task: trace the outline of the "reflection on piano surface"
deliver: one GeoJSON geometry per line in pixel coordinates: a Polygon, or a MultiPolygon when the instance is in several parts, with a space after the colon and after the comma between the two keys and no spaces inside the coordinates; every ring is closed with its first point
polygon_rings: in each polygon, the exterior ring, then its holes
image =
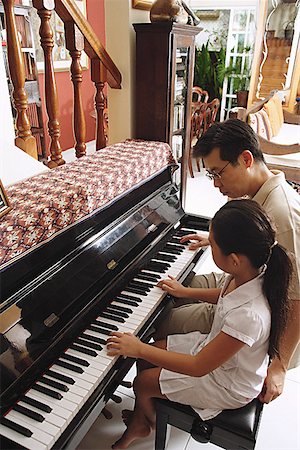
{"type": "Polygon", "coordinates": [[[2,439],[1,448],[26,448],[30,449],[75,448],[101,411],[133,363],[133,359],[107,357],[105,345],[107,337],[112,330],[130,331],[145,341],[149,340],[154,328],[158,326],[163,311],[171,305],[170,298],[155,285],[161,278],[171,275],[182,281],[186,278],[202,255],[203,250],[193,251],[179,242],[182,235],[208,229],[208,220],[186,215],[180,205],[177,190],[171,182],[170,173],[168,168],[139,188],[87,220],[70,228],[52,240],[3,269],[1,275],[1,415],[0,434],[2,439]]]}

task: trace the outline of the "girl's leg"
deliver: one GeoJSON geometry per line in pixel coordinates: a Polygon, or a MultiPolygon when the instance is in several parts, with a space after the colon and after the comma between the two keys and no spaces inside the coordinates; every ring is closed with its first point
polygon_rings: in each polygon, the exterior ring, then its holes
{"type": "Polygon", "coordinates": [[[155,425],[155,415],[154,398],[165,398],[165,396],[161,394],[159,383],[160,368],[151,368],[140,373],[136,378],[134,382],[134,389],[136,397],[135,408],[127,429],[122,436],[112,447],[114,449],[125,449],[136,439],[148,436],[155,425]]]}
{"type": "MultiPolygon", "coordinates": [[[[137,363],[137,374],[139,374],[143,371],[152,368],[156,367],[155,366],[148,362],[144,360],[138,360],[137,363]]],[[[125,410],[122,410],[122,418],[125,425],[128,426],[133,414],[133,411],[127,409],[123,409],[125,410]]],[[[159,348],[166,349],[166,339],[158,341],[157,341],[152,344],[150,344],[159,348]]]]}

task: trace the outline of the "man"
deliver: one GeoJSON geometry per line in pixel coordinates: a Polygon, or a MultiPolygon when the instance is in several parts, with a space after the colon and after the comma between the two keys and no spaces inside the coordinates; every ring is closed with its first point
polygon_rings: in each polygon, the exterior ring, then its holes
{"type": "MultiPolygon", "coordinates": [[[[279,348],[280,358],[274,358],[270,364],[264,388],[259,398],[263,402],[268,403],[281,394],[287,369],[295,367],[300,363],[300,224],[300,196],[286,181],[283,173],[278,171],[271,172],[267,167],[256,136],[251,127],[242,121],[236,119],[232,119],[225,122],[214,124],[198,141],[194,148],[194,157],[203,159],[207,174],[214,182],[214,186],[218,188],[222,194],[232,198],[247,196],[258,202],[273,220],[277,230],[277,241],[293,255],[294,275],[290,290],[291,308],[288,324],[279,348]]],[[[190,287],[199,288],[198,300],[189,300],[189,304],[177,303],[177,307],[173,308],[157,333],[156,339],[162,338],[169,334],[182,333],[198,330],[204,333],[208,333],[213,319],[214,305],[205,302],[213,292],[213,289],[219,289],[225,276],[218,274],[195,276],[189,284],[190,287]]],[[[174,280],[167,280],[162,288],[175,297],[184,297],[184,289],[174,280]]],[[[207,239],[198,235],[186,235],[181,241],[195,240],[199,242],[191,244],[190,248],[208,245],[207,239]]]]}

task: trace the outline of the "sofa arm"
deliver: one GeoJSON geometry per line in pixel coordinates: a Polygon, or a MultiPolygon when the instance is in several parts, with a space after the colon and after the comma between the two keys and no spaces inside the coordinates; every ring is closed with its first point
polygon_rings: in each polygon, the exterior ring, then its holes
{"type": "Polygon", "coordinates": [[[274,142],[269,141],[258,135],[259,140],[263,153],[274,155],[283,155],[296,153],[300,152],[300,144],[297,144],[299,143],[289,145],[273,143],[274,142]]]}
{"type": "Polygon", "coordinates": [[[299,114],[295,114],[291,113],[288,111],[284,109],[283,110],[284,122],[287,123],[291,124],[295,124],[300,125],[300,116],[299,114]]]}

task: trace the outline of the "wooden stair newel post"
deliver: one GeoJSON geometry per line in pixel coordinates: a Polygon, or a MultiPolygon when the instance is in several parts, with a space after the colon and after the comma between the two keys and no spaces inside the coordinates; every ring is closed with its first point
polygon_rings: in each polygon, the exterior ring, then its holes
{"type": "Polygon", "coordinates": [[[53,168],[66,163],[62,158],[62,152],[59,140],[60,134],[59,112],[58,97],[53,64],[52,51],[54,46],[53,33],[50,24],[50,19],[55,6],[54,0],[33,0],[33,5],[36,9],[41,20],[41,23],[39,32],[41,40],[41,44],[44,53],[45,75],[45,89],[46,107],[49,120],[48,121],[48,128],[50,139],[50,156],[51,160],[48,163],[48,167],[53,168]]]}
{"type": "Polygon", "coordinates": [[[82,85],[82,69],[80,60],[82,51],[84,48],[84,39],[82,34],[74,23],[66,21],[65,26],[66,46],[72,58],[71,69],[71,80],[73,84],[74,99],[73,122],[75,141],[75,145],[76,157],[79,158],[86,155],[86,124],[82,99],[81,89],[82,85]]]}
{"type": "Polygon", "coordinates": [[[105,101],[105,96],[103,91],[107,77],[107,71],[106,69],[99,59],[91,59],[91,76],[96,88],[95,101],[96,112],[97,118],[96,141],[96,150],[106,147],[106,138],[104,128],[104,110],[106,106],[105,101]]]}
{"type": "Polygon", "coordinates": [[[21,45],[18,36],[14,12],[14,0],[3,0],[3,4],[5,13],[5,17],[7,36],[7,53],[11,79],[13,86],[13,93],[14,105],[17,115],[15,124],[17,136],[15,140],[15,145],[31,156],[37,159],[37,147],[36,140],[33,135],[32,136],[30,122],[27,113],[28,103],[28,99],[25,87],[25,73],[24,62],[21,49],[21,45]]]}

